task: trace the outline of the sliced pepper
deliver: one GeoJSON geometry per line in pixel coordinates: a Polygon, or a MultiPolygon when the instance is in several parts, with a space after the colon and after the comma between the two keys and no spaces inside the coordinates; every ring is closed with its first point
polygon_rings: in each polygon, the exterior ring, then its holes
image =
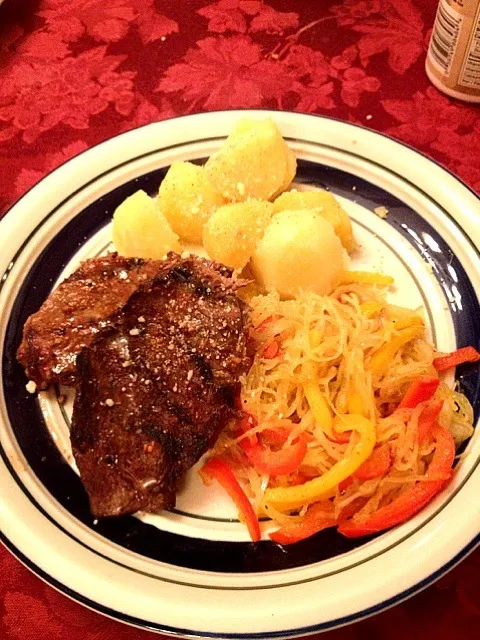
{"type": "Polygon", "coordinates": [[[361,304],[360,305],[360,310],[367,318],[371,318],[375,315],[381,312],[384,306],[384,305],[379,302],[371,300],[372,301],[367,301],[361,304]]]}
{"type": "Polygon", "coordinates": [[[353,415],[344,415],[341,422],[336,427],[339,432],[356,430],[360,435],[360,439],[353,447],[349,455],[343,458],[321,476],[313,479],[302,485],[290,487],[279,487],[267,489],[265,493],[265,502],[280,511],[287,511],[299,508],[307,504],[328,498],[334,495],[337,487],[340,482],[355,472],[360,466],[372,453],[376,440],[375,425],[363,416],[353,415]]]}
{"type": "Polygon", "coordinates": [[[329,437],[332,436],[332,415],[331,410],[320,390],[319,386],[313,381],[307,381],[304,385],[304,392],[316,423],[329,437]]]}
{"type": "Polygon", "coordinates": [[[355,388],[349,391],[347,398],[347,410],[349,414],[365,415],[365,407],[362,396],[355,388]]]}
{"type": "MultiPolygon", "coordinates": [[[[320,388],[316,380],[316,363],[309,361],[303,365],[303,372],[307,380],[303,385],[304,393],[316,423],[329,436],[331,435],[332,427],[332,412],[325,398],[321,392],[320,388]]],[[[313,329],[310,333],[310,341],[315,344],[316,340],[314,333],[320,333],[313,329]]]]}
{"type": "Polygon", "coordinates": [[[352,434],[351,431],[341,431],[335,427],[343,420],[343,417],[338,416],[333,419],[332,426],[331,435],[327,435],[331,441],[340,444],[347,444],[349,441],[352,434]]]}
{"type": "Polygon", "coordinates": [[[255,469],[261,474],[276,475],[286,475],[296,471],[302,462],[307,452],[307,442],[301,435],[298,440],[287,447],[276,451],[265,445],[259,442],[253,444],[246,439],[238,441],[240,446],[255,469]]]}
{"type": "Polygon", "coordinates": [[[400,331],[398,330],[404,329],[408,327],[415,326],[419,325],[424,327],[424,321],[422,317],[416,314],[414,315],[408,315],[405,317],[398,318],[393,321],[395,330],[400,331]]]}
{"type": "Polygon", "coordinates": [[[383,477],[387,474],[391,466],[391,456],[390,449],[387,442],[379,447],[375,448],[370,456],[357,470],[353,475],[354,478],[364,481],[366,480],[383,477]]]}
{"type": "Polygon", "coordinates": [[[433,360],[433,365],[437,371],[441,372],[468,362],[475,362],[480,360],[480,353],[473,346],[468,346],[466,347],[460,348],[453,352],[438,357],[433,360]]]}
{"type": "Polygon", "coordinates": [[[262,356],[264,359],[272,359],[279,355],[280,349],[280,347],[278,341],[274,339],[265,347],[263,351],[262,356]]]}
{"type": "Polygon", "coordinates": [[[224,461],[217,457],[214,457],[207,461],[202,469],[201,473],[212,479],[217,480],[235,503],[239,511],[240,518],[244,521],[248,529],[252,542],[260,541],[261,535],[258,519],[253,510],[253,508],[246,494],[243,490],[229,466],[224,461]]]}
{"type": "Polygon", "coordinates": [[[417,441],[421,444],[427,441],[432,433],[438,417],[443,407],[444,401],[442,400],[438,400],[428,404],[423,408],[418,420],[417,435],[417,441]]]}
{"type": "Polygon", "coordinates": [[[285,545],[298,542],[312,536],[322,530],[336,525],[337,523],[334,517],[334,511],[333,504],[328,501],[321,502],[312,504],[307,511],[301,522],[295,522],[283,525],[280,529],[269,535],[271,540],[280,544],[285,545]]]}
{"type": "MultiPolygon", "coordinates": [[[[242,411],[242,416],[238,423],[238,427],[241,434],[247,434],[250,430],[258,425],[258,421],[252,414],[242,411]]],[[[254,434],[249,434],[245,440],[247,440],[253,444],[257,444],[257,436],[254,432],[254,434]]]]}
{"type": "Polygon", "coordinates": [[[445,429],[436,424],[433,431],[433,436],[436,442],[436,446],[433,457],[428,469],[428,474],[432,479],[419,481],[412,487],[404,491],[392,502],[379,509],[363,522],[356,522],[352,520],[344,522],[338,527],[338,531],[347,537],[352,538],[374,534],[402,523],[412,517],[434,498],[442,489],[451,476],[451,471],[455,456],[455,445],[452,435],[445,429]]]}
{"type": "Polygon", "coordinates": [[[399,349],[413,339],[421,336],[424,330],[423,325],[415,324],[402,330],[394,336],[374,353],[370,362],[370,369],[374,375],[383,376],[399,349]]]}
{"type": "Polygon", "coordinates": [[[341,280],[342,284],[350,284],[355,283],[366,284],[370,284],[382,286],[388,286],[394,283],[393,277],[376,272],[352,271],[345,271],[342,276],[341,280]]]}
{"type": "Polygon", "coordinates": [[[268,326],[269,324],[282,318],[282,316],[278,314],[274,314],[270,316],[269,316],[260,323],[259,325],[255,327],[255,331],[257,332],[261,332],[265,330],[268,326]]]}
{"type": "Polygon", "coordinates": [[[423,375],[412,382],[402,400],[398,406],[399,409],[408,408],[414,408],[423,402],[429,401],[437,391],[440,381],[437,376],[423,375]]]}

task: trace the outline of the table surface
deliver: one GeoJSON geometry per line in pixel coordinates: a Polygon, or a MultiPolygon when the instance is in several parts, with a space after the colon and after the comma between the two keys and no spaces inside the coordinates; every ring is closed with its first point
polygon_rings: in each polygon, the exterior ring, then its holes
{"type": "MultiPolygon", "coordinates": [[[[425,55],[437,4],[436,0],[264,0],[176,0],[6,0],[0,7],[0,215],[47,173],[76,154],[116,134],[141,125],[177,115],[226,108],[274,108],[324,114],[367,126],[402,140],[443,164],[480,193],[480,108],[449,99],[432,87],[424,72],[425,55]]],[[[0,637],[9,640],[145,640],[154,636],[100,616],[65,598],[32,574],[0,546],[0,637]]],[[[480,621],[480,548],[445,577],[410,600],[370,619],[322,635],[333,640],[450,638],[449,640],[476,638],[480,621]]]]}

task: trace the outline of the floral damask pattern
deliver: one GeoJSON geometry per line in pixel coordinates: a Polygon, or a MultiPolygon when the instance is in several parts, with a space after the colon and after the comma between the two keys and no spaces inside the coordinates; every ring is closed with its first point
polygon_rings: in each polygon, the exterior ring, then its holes
{"type": "MultiPolygon", "coordinates": [[[[0,7],[0,216],[21,195],[55,167],[98,142],[128,129],[177,115],[212,109],[261,107],[325,114],[373,128],[409,143],[448,167],[480,192],[480,121],[478,107],[451,100],[432,87],[424,72],[424,59],[438,0],[188,0],[174,2],[163,0],[7,0],[0,7]]],[[[1,567],[0,638],[8,640],[139,640],[153,637],[146,632],[133,630],[84,609],[43,584],[0,547],[1,567]]],[[[359,624],[321,636],[339,640],[427,638],[469,640],[480,622],[480,554],[479,550],[436,585],[396,608],[359,624]]]]}
{"type": "Polygon", "coordinates": [[[21,188],[61,161],[63,149],[80,139],[89,146],[120,131],[166,117],[210,109],[263,107],[323,113],[371,126],[413,144],[449,166],[476,188],[479,170],[472,149],[478,137],[473,106],[455,104],[430,86],[422,68],[436,0],[417,3],[413,0],[327,0],[317,4],[287,0],[192,0],[178,4],[149,0],[24,0],[23,11],[14,0],[6,0],[0,25],[0,158],[16,175],[1,180],[0,212],[21,193],[21,188]]]}

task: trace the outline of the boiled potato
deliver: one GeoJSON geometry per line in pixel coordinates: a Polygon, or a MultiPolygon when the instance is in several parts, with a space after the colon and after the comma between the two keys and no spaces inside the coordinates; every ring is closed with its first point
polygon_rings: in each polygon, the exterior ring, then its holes
{"type": "Polygon", "coordinates": [[[210,182],[203,168],[188,162],[175,162],[171,166],[161,184],[159,190],[158,205],[173,229],[184,241],[198,244],[202,242],[203,226],[213,211],[224,203],[224,199],[214,188],[210,182]]]}
{"type": "Polygon", "coordinates": [[[287,187],[293,178],[296,168],[295,156],[288,148],[274,122],[270,119],[262,121],[254,121],[241,119],[225,142],[222,148],[211,156],[204,167],[211,182],[219,193],[227,200],[231,202],[245,201],[249,198],[268,200],[287,187]]]}
{"type": "Polygon", "coordinates": [[[273,198],[284,192],[290,185],[295,177],[297,168],[296,157],[293,151],[287,146],[285,147],[286,153],[286,174],[284,178],[284,181],[280,188],[272,197],[273,198]]]}
{"type": "Polygon", "coordinates": [[[315,210],[333,226],[336,234],[337,234],[346,250],[350,252],[354,250],[356,246],[350,219],[348,215],[341,206],[332,193],[324,190],[310,191],[302,191],[292,190],[281,195],[274,201],[275,213],[283,210],[306,209],[311,209],[315,210]]]}
{"type": "Polygon", "coordinates": [[[203,228],[203,245],[210,258],[235,269],[243,269],[252,255],[259,240],[262,236],[273,214],[273,203],[257,200],[249,200],[248,202],[225,205],[217,209],[211,216],[203,228]]]}
{"type": "Polygon", "coordinates": [[[345,267],[346,254],[338,237],[335,233],[332,225],[314,210],[284,210],[273,216],[252,257],[251,266],[257,280],[266,291],[277,291],[283,299],[293,298],[302,291],[313,291],[321,295],[329,294],[340,280],[345,267]]]}
{"type": "Polygon", "coordinates": [[[119,254],[128,257],[134,257],[148,259],[160,259],[170,251],[181,252],[178,237],[171,229],[165,217],[159,210],[154,200],[146,194],[143,190],[139,190],[124,201],[116,210],[113,217],[113,242],[119,254]]]}

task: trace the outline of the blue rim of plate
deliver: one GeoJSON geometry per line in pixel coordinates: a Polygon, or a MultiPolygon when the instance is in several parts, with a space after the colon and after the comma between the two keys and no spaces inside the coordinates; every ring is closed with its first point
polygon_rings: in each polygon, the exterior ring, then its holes
{"type": "MultiPolygon", "coordinates": [[[[403,592],[396,597],[369,609],[352,616],[334,621],[311,627],[295,630],[291,630],[283,632],[276,632],[275,635],[284,637],[283,636],[306,633],[311,633],[315,631],[334,627],[369,615],[389,606],[407,597],[416,591],[426,586],[450,568],[472,549],[480,542],[480,537],[474,540],[470,544],[452,560],[434,574],[417,585],[403,592]]],[[[101,605],[96,604],[84,597],[72,591],[68,593],[71,590],[63,585],[54,584],[56,581],[45,576],[43,571],[37,567],[36,573],[40,575],[58,589],[59,588],[72,597],[81,601],[93,608],[98,610],[102,609],[102,611],[108,615],[119,618],[118,614],[109,610],[101,605]]],[[[183,630],[177,630],[165,627],[161,625],[155,625],[145,624],[145,622],[138,619],[125,616],[120,618],[125,620],[124,621],[148,628],[154,628],[160,631],[164,631],[168,633],[178,633],[184,635],[206,635],[204,634],[198,634],[195,632],[183,630]]],[[[214,637],[221,637],[244,638],[265,637],[269,634],[217,634],[213,633],[205,634],[214,637]]],[[[349,174],[357,186],[358,183],[362,180],[351,174],[349,174]]],[[[31,568],[36,566],[28,560],[26,562],[23,558],[19,558],[31,568]]],[[[15,548],[14,545],[9,541],[5,541],[7,547],[11,548],[12,552],[15,548]]],[[[457,339],[459,339],[459,343],[466,342],[460,337],[457,333],[457,339]]],[[[375,190],[383,192],[383,194],[387,193],[378,187],[374,187],[375,190]]],[[[462,327],[456,322],[456,329],[461,331],[462,327]]],[[[385,203],[385,195],[382,195],[381,203],[385,203]]],[[[138,178],[134,181],[136,184],[136,188],[139,188],[138,183],[138,178]]],[[[21,552],[17,550],[16,556],[22,556],[21,552]]],[[[391,224],[394,220],[394,216],[389,218],[391,224]]],[[[329,167],[324,167],[327,171],[333,171],[329,167]]],[[[315,180],[316,184],[321,184],[321,180],[315,180]]],[[[356,199],[359,199],[359,195],[357,191],[356,195],[356,199]]],[[[477,379],[476,389],[478,393],[478,381],[477,379]]],[[[348,172],[343,172],[339,170],[334,170],[345,174],[348,172]]],[[[334,192],[338,192],[338,189],[334,188],[334,192]]],[[[476,406],[478,412],[478,403],[477,401],[476,406]]],[[[158,174],[158,171],[150,173],[158,174]]],[[[376,134],[380,136],[385,134],[376,134]]],[[[100,200],[104,201],[104,197],[100,200]]],[[[390,136],[383,136],[388,138],[390,136]]],[[[129,161],[130,163],[133,159],[129,161]]]]}

